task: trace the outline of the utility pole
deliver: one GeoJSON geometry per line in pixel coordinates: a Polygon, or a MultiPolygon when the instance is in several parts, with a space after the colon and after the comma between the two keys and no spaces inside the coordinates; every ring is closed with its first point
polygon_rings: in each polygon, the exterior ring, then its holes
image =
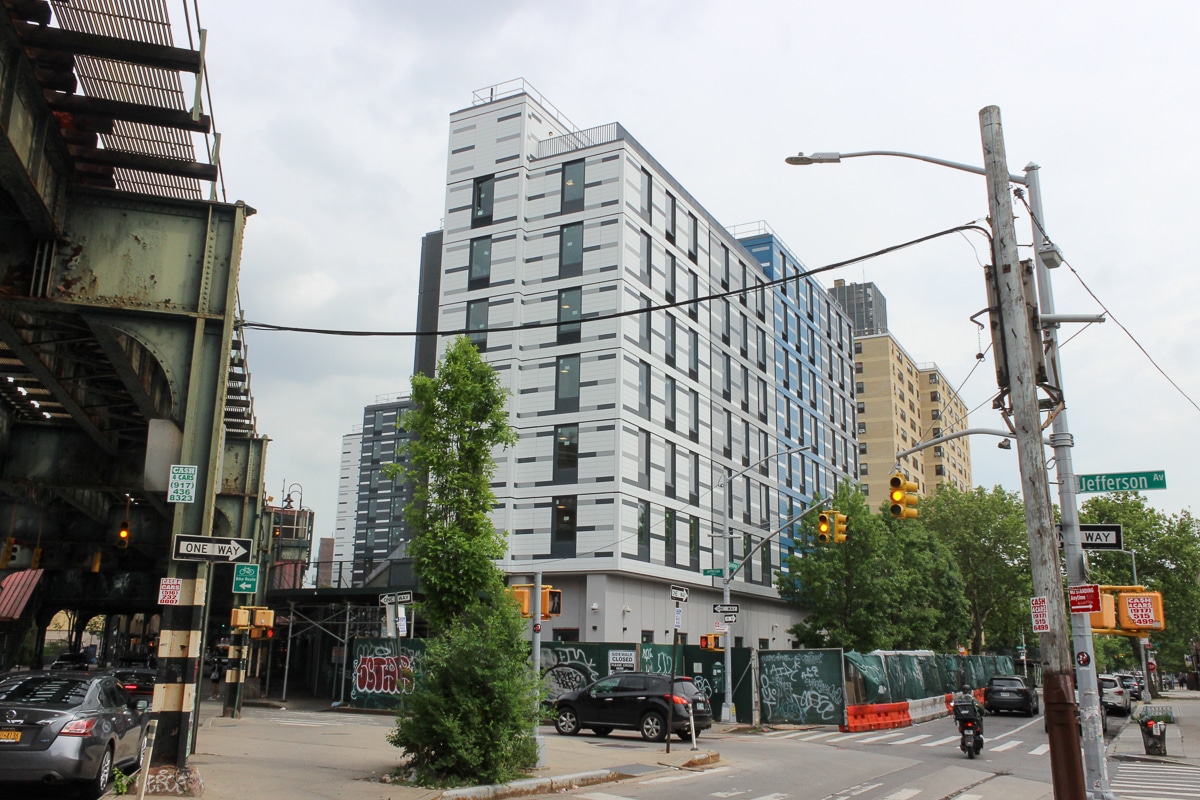
{"type": "Polygon", "coordinates": [[[1086,800],[1080,744],[1074,718],[1075,700],[1065,601],[1060,578],[1056,534],[1052,524],[1050,493],[1042,439],[1035,370],[1031,347],[1030,314],[1023,286],[1022,267],[1018,258],[1008,171],[999,107],[989,105],[979,112],[993,241],[993,271],[1006,346],[1009,392],[1019,459],[1034,594],[1046,598],[1050,630],[1039,637],[1044,661],[1043,688],[1049,734],[1052,780],[1056,800],[1086,800]]]}

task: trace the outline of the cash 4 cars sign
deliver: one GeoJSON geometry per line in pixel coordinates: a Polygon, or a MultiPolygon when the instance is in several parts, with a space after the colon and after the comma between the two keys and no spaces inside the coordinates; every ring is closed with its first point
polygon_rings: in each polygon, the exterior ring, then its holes
{"type": "Polygon", "coordinates": [[[1122,628],[1137,630],[1162,630],[1164,626],[1164,618],[1161,592],[1142,592],[1140,593],[1119,593],[1117,598],[1118,622],[1122,628]]]}

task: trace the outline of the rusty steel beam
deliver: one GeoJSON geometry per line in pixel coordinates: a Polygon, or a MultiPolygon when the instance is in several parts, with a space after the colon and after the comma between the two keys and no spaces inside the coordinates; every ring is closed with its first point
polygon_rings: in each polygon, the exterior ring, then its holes
{"type": "Polygon", "coordinates": [[[68,93],[45,91],[45,98],[52,111],[77,114],[96,119],[121,120],[203,133],[211,132],[211,117],[201,114],[197,120],[188,112],[141,104],[68,93]]]}
{"type": "Polygon", "coordinates": [[[12,24],[24,45],[60,51],[169,70],[199,74],[202,67],[201,54],[197,51],[141,42],[120,38],[33,25],[13,19],[12,24]]]}
{"type": "Polygon", "coordinates": [[[210,182],[217,180],[217,166],[155,156],[103,149],[68,146],[68,152],[79,163],[108,165],[117,168],[123,168],[196,179],[210,182]]]}

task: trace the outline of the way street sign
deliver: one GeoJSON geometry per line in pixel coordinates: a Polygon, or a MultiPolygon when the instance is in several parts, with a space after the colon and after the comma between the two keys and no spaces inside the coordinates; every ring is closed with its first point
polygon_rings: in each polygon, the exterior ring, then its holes
{"type": "Polygon", "coordinates": [[[232,591],[236,594],[257,594],[259,585],[260,568],[258,564],[237,564],[234,569],[233,586],[232,591]]]}
{"type": "Polygon", "coordinates": [[[737,620],[737,614],[725,614],[723,617],[723,621],[726,623],[735,623],[737,620]]]}
{"type": "MultiPolygon", "coordinates": [[[[1123,550],[1123,529],[1121,524],[1079,524],[1081,547],[1085,550],[1123,550]]],[[[1056,527],[1060,540],[1060,549],[1062,546],[1062,527],[1059,523],[1056,527]]]]}
{"type": "Polygon", "coordinates": [[[223,538],[180,534],[174,537],[172,556],[173,560],[208,561],[230,563],[250,563],[251,557],[252,539],[223,538]]]}
{"type": "Polygon", "coordinates": [[[379,604],[382,606],[390,604],[408,605],[412,603],[413,599],[413,591],[399,591],[388,594],[381,594],[379,597],[379,604]]]}
{"type": "Polygon", "coordinates": [[[1095,613],[1101,611],[1100,587],[1096,584],[1073,585],[1068,587],[1070,613],[1095,613]]]}
{"type": "Polygon", "coordinates": [[[720,568],[708,568],[703,570],[703,575],[706,576],[719,577],[723,577],[723,570],[720,568]]]}
{"type": "Polygon", "coordinates": [[[672,600],[679,602],[687,602],[689,594],[689,589],[685,587],[673,585],[670,588],[670,595],[672,600]]]}
{"type": "Polygon", "coordinates": [[[713,613],[722,613],[735,614],[740,611],[740,605],[735,603],[727,604],[721,604],[713,604],[713,613]]]}
{"type": "Polygon", "coordinates": [[[172,503],[194,503],[198,471],[198,467],[190,465],[171,465],[169,469],[169,478],[167,502],[172,503]]]}
{"type": "Polygon", "coordinates": [[[1138,491],[1167,488],[1165,476],[1165,471],[1138,472],[1084,475],[1078,475],[1078,493],[1128,491],[1138,491]]]}

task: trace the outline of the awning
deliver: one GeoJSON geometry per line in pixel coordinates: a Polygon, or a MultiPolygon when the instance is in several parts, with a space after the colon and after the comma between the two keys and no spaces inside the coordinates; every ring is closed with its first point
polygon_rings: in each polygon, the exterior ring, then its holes
{"type": "Polygon", "coordinates": [[[0,581],[0,623],[14,621],[20,618],[43,573],[42,569],[15,571],[0,581]]]}

